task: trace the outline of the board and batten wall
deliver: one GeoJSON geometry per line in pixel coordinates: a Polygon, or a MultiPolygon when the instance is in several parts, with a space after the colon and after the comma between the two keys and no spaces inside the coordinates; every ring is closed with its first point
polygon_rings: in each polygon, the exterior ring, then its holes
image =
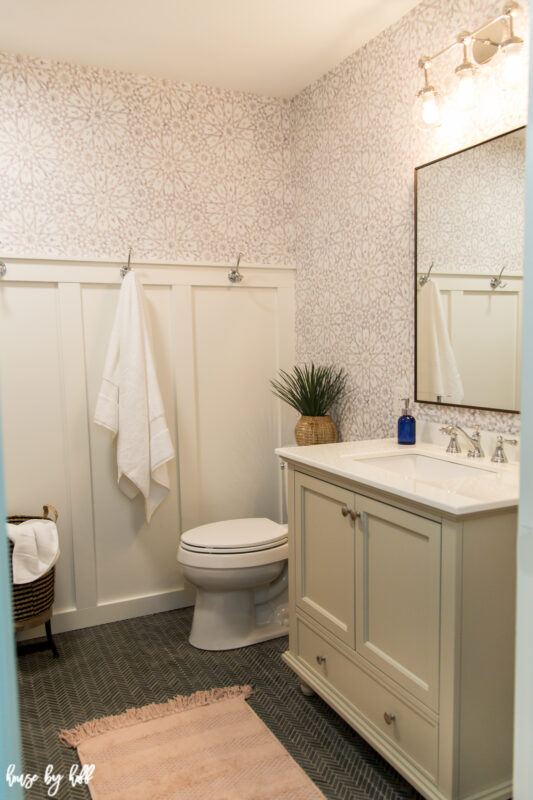
{"type": "Polygon", "coordinates": [[[8,260],[6,276],[0,281],[1,378],[7,513],[37,514],[48,501],[58,508],[61,555],[57,567],[53,630],[62,631],[179,607],[193,603],[193,589],[186,585],[175,557],[181,532],[200,524],[227,518],[265,516],[281,522],[284,512],[283,480],[274,448],[291,439],[292,416],[269,391],[269,380],[281,369],[292,366],[294,355],[294,271],[289,267],[246,267],[242,284],[229,284],[227,267],[143,264],[135,267],[147,295],[153,333],[156,364],[168,425],[179,458],[170,464],[170,492],[147,526],[141,496],[130,502],[118,489],[115,445],[109,432],[95,425],[92,420],[120,287],[119,263],[8,260]]]}

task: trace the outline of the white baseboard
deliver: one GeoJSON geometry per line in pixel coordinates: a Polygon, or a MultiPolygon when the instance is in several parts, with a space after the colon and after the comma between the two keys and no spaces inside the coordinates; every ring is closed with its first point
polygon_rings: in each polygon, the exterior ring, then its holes
{"type": "MultiPolygon", "coordinates": [[[[53,614],[51,622],[52,633],[60,633],[68,631],[152,614],[186,607],[194,604],[194,591],[190,589],[180,589],[160,594],[131,598],[105,603],[94,607],[83,609],[68,609],[53,614]]],[[[43,636],[45,627],[41,625],[33,629],[24,630],[17,634],[17,641],[22,641],[43,636]]]]}

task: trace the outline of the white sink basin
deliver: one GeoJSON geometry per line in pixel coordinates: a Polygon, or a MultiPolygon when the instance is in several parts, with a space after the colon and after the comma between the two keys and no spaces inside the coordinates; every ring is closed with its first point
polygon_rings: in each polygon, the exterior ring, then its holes
{"type": "Polygon", "coordinates": [[[488,477],[494,475],[496,471],[479,466],[469,466],[451,461],[412,453],[379,456],[354,458],[355,461],[373,466],[384,471],[397,473],[413,480],[436,484],[455,479],[488,477]]]}

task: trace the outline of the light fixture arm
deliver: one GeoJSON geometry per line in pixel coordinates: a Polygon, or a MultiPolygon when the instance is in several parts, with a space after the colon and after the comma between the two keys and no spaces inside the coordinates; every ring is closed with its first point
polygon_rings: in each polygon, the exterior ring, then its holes
{"type": "Polygon", "coordinates": [[[460,33],[456,40],[431,56],[423,56],[419,62],[419,66],[423,66],[421,62],[425,60],[431,64],[431,62],[448,52],[458,45],[462,45],[464,48],[463,53],[466,54],[466,46],[469,39],[479,41],[499,47],[500,43],[485,37],[479,37],[479,34],[498,21],[505,20],[509,27],[509,32],[510,38],[514,38],[514,26],[513,13],[520,8],[518,3],[509,0],[504,7],[502,13],[491,18],[476,29],[471,32],[464,32],[460,33]]]}
{"type": "Polygon", "coordinates": [[[423,55],[419,60],[418,64],[419,68],[424,69],[424,82],[425,80],[424,90],[432,90],[433,88],[430,83],[429,75],[429,71],[431,67],[431,59],[423,55]]]}

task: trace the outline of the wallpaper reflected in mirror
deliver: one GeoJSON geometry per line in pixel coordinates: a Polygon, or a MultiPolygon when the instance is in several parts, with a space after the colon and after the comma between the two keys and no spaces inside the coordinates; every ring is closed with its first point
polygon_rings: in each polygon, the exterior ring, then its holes
{"type": "Polygon", "coordinates": [[[415,169],[416,261],[416,321],[415,396],[417,401],[519,412],[521,348],[522,282],[524,254],[525,186],[525,129],[521,128],[415,169]]]}

